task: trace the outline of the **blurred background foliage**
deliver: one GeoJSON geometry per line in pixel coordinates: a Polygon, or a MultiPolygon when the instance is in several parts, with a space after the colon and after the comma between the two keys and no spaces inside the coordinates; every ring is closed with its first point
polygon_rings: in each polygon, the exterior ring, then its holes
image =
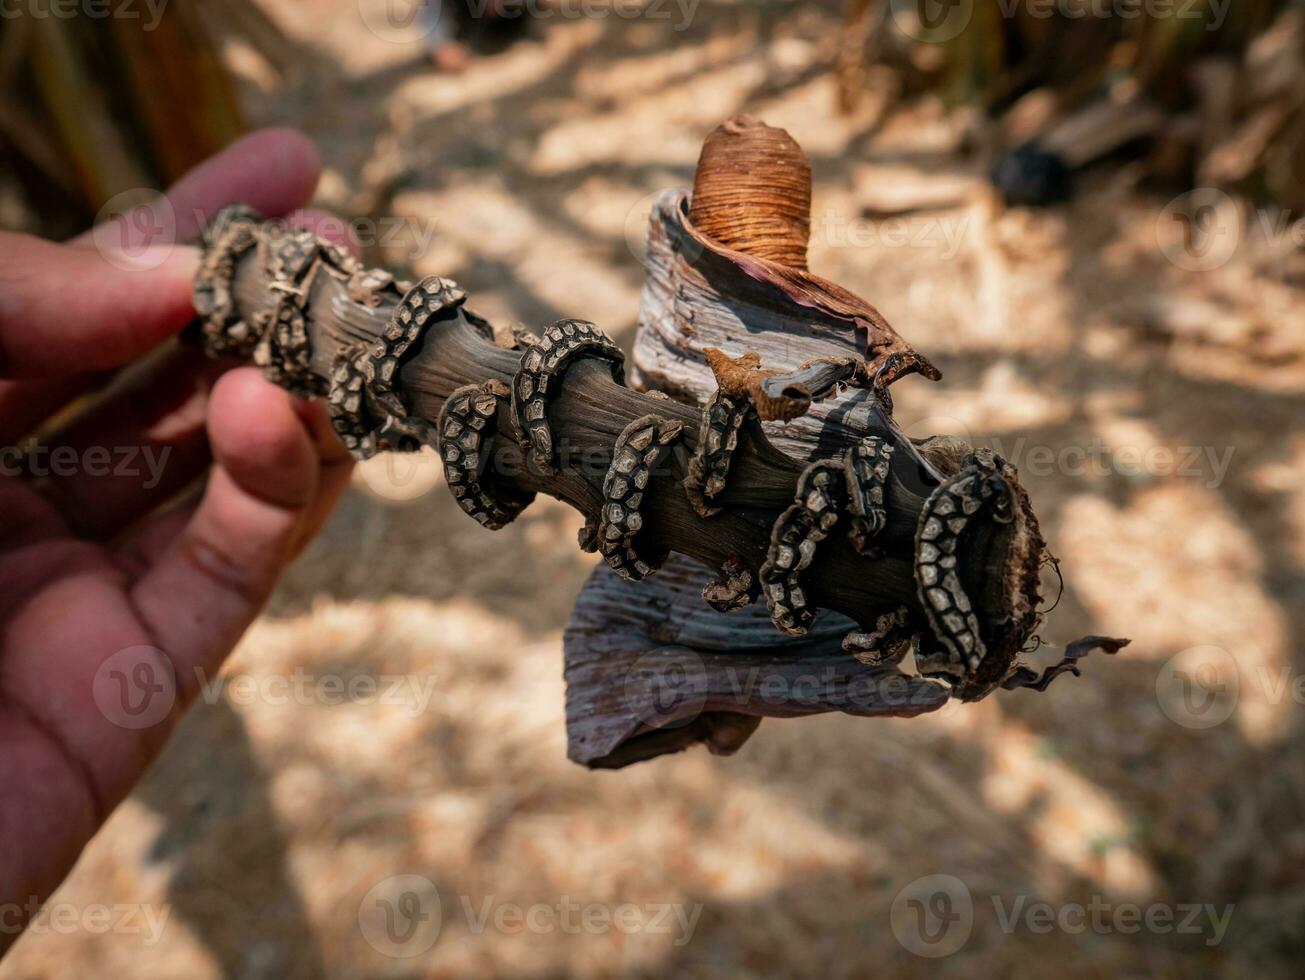
{"type": "Polygon", "coordinates": [[[1152,176],[1174,184],[1234,188],[1293,209],[1305,202],[1305,9],[1296,0],[1241,0],[1223,5],[1205,0],[1157,3],[1137,0],[848,0],[837,70],[840,103],[845,112],[854,109],[868,85],[890,86],[908,95],[935,92],[953,106],[969,106],[998,123],[997,140],[1007,150],[1031,143],[1046,144],[1072,168],[1117,152],[1143,157],[1152,176]]]}
{"type": "Polygon", "coordinates": [[[127,16],[55,15],[48,0],[33,0],[13,7],[0,22],[0,145],[6,170],[47,234],[68,233],[88,224],[103,205],[117,194],[143,187],[163,187],[237,137],[245,126],[235,83],[221,56],[221,38],[235,31],[267,47],[279,34],[257,6],[245,0],[211,0],[201,3],[135,4],[127,16]]]}
{"type": "MultiPolygon", "coordinates": [[[[976,127],[977,137],[999,160],[1022,147],[1044,149],[1068,172],[1112,154],[1143,157],[1150,175],[1173,185],[1229,187],[1292,208],[1305,205],[1305,6],[1295,0],[1237,0],[1224,6],[1204,0],[1203,16],[1179,16],[1193,1],[1107,0],[1130,16],[1090,16],[1105,0],[847,0],[834,71],[840,108],[852,113],[869,88],[908,97],[935,92],[953,107],[969,107],[996,128],[976,127]]],[[[273,72],[301,71],[314,60],[308,49],[290,40],[254,0],[162,3],[156,15],[142,5],[134,17],[49,16],[49,0],[29,0],[0,21],[0,149],[11,187],[30,211],[20,218],[11,199],[7,224],[37,221],[46,233],[63,234],[85,225],[114,194],[145,186],[164,186],[238,135],[244,124],[235,84],[221,55],[225,44],[250,46],[273,72]]],[[[1050,203],[1069,189],[1028,190],[1030,174],[1018,167],[995,180],[1014,203],[1050,203]]]]}

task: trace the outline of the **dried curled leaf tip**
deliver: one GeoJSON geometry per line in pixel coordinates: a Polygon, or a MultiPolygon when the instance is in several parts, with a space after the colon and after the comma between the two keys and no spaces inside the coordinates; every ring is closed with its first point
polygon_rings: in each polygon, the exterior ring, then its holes
{"type": "Polygon", "coordinates": [[[739,114],[717,127],[704,141],[695,176],[690,218],[696,228],[721,246],[801,271],[806,271],[811,207],[811,170],[801,146],[783,129],[772,127],[749,116],[739,114]]]}

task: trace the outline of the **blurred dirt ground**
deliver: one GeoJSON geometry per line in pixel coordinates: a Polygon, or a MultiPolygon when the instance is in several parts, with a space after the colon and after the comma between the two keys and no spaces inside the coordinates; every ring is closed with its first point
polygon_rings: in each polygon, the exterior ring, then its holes
{"type": "Polygon", "coordinates": [[[387,218],[369,260],[457,278],[485,313],[537,326],[565,314],[593,319],[628,345],[637,313],[641,222],[653,191],[689,182],[701,137],[725,116],[744,110],[790,130],[811,156],[816,180],[812,268],[867,297],[947,375],[939,386],[913,378],[895,388],[899,419],[915,436],[946,430],[995,444],[1019,466],[1068,583],[1037,662],[1083,632],[1133,637],[1133,646],[1038,695],[1019,690],[912,720],[770,720],[734,759],[697,751],[616,773],[590,774],[565,761],[560,636],[570,602],[593,563],[574,546],[577,515],[546,500],[494,537],[463,517],[428,460],[374,460],[231,661],[222,688],[196,706],[170,749],[90,848],[54,902],[166,909],[161,935],[42,926],[19,942],[0,977],[429,977],[1298,976],[1305,947],[1305,766],[1301,675],[1305,667],[1305,411],[1301,254],[1232,202],[1219,205],[1236,244],[1222,264],[1185,246],[1165,193],[1143,188],[1127,164],[1092,172],[1072,205],[1043,212],[1003,210],[991,202],[961,121],[928,102],[882,107],[872,96],[852,119],[836,115],[830,70],[840,17],[829,5],[703,2],[682,32],[675,18],[541,20],[527,39],[454,78],[432,72],[420,39],[370,32],[355,0],[305,0],[267,7],[313,59],[283,79],[239,45],[230,50],[257,122],[298,125],[317,139],[328,167],[319,201],[343,214],[387,218]],[[949,957],[911,953],[911,881],[930,874],[957,877],[973,917],[968,939],[949,957]],[[432,911],[433,898],[395,875],[420,875],[438,888],[441,931],[417,915],[413,942],[382,934],[374,912],[432,911]],[[376,678],[349,702],[321,681],[376,678]],[[1232,909],[1223,932],[1188,905],[1232,909]],[[299,677],[310,693],[300,697],[271,682],[299,677]],[[1044,901],[1061,924],[1024,914],[1044,901]]]}

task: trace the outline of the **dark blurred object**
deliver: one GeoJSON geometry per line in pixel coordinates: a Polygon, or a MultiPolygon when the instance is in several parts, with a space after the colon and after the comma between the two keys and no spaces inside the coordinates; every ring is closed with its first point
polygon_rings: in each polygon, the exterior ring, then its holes
{"type": "Polygon", "coordinates": [[[1055,92],[1039,88],[1016,102],[999,121],[1000,146],[1016,145],[1015,151],[996,150],[990,178],[1009,205],[1042,206],[1066,201],[1073,191],[1073,172],[1102,159],[1137,147],[1161,132],[1167,123],[1166,114],[1129,82],[1119,82],[1107,93],[1066,116],[1059,113],[1055,92]]]}
{"type": "Polygon", "coordinates": [[[1227,5],[1129,5],[1126,17],[1120,5],[1017,3],[1009,6],[979,0],[847,0],[846,25],[836,67],[839,106],[850,112],[866,89],[867,65],[895,74],[895,89],[905,94],[936,93],[953,105],[974,105],[1000,125],[993,173],[1017,192],[1035,191],[1040,166],[1022,152],[1030,140],[1060,158],[1070,172],[1107,155],[1127,152],[1146,161],[1147,171],[1163,179],[1230,188],[1273,199],[1289,208],[1305,207],[1305,7],[1293,0],[1238,0],[1227,5]],[[1092,131],[1081,150],[1069,154],[1045,137],[1045,132],[1073,118],[1092,131]],[[1005,119],[1031,96],[1039,102],[1039,125],[1011,137],[1005,119]]]}
{"type": "Polygon", "coordinates": [[[475,55],[500,53],[528,33],[529,19],[523,6],[513,0],[416,0],[418,17],[423,21],[433,63],[444,72],[462,72],[475,55]]]}
{"type": "Polygon", "coordinates": [[[1013,151],[999,154],[994,161],[991,173],[992,182],[1009,206],[1045,206],[1067,201],[1072,191],[1071,175],[1063,160],[1057,154],[1044,150],[1034,143],[1026,143],[1013,151]]]}
{"type": "Polygon", "coordinates": [[[441,5],[451,19],[453,36],[475,53],[490,54],[500,52],[527,34],[530,20],[524,6],[514,0],[442,0],[441,5]]]}
{"type": "MultiPolygon", "coordinates": [[[[84,226],[115,196],[134,189],[163,187],[237,137],[245,129],[233,82],[218,55],[215,37],[199,13],[199,4],[138,5],[107,17],[53,12],[36,2],[19,5],[0,22],[0,77],[5,81],[0,100],[0,146],[3,161],[46,235],[62,235],[84,226]]],[[[249,0],[219,0],[214,8],[233,9],[250,6],[249,0]]]]}

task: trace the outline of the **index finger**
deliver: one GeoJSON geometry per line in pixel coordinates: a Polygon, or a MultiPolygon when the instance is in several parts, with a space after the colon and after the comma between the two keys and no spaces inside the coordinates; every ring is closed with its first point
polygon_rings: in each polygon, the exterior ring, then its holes
{"type": "Polygon", "coordinates": [[[80,238],[75,248],[21,235],[0,233],[0,377],[65,375],[113,368],[147,351],[179,332],[194,316],[190,293],[199,255],[194,248],[175,244],[181,237],[191,237],[208,214],[227,203],[246,202],[274,217],[302,207],[311,197],[320,170],[316,153],[306,138],[282,129],[250,135],[185,176],[167,196],[100,229],[102,235],[80,238]]]}
{"type": "Polygon", "coordinates": [[[269,128],[247,135],[187,173],[163,194],[110,220],[119,224],[106,236],[103,224],[72,238],[68,244],[87,245],[102,241],[109,247],[141,248],[152,244],[193,241],[212,214],[229,203],[244,203],[270,218],[282,217],[306,205],[312,198],[320,174],[321,164],[313,142],[293,129],[269,128]]]}

